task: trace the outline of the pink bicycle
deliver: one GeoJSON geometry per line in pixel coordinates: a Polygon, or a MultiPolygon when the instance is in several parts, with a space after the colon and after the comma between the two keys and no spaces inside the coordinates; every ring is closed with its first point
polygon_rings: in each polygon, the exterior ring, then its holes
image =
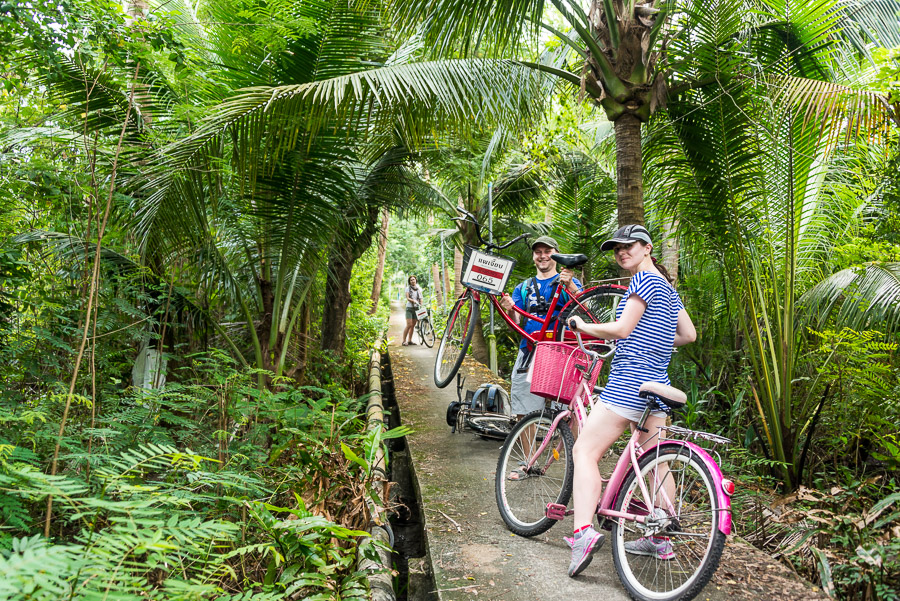
{"type": "MultiPolygon", "coordinates": [[[[734,490],[733,482],[724,478],[713,456],[717,444],[729,444],[728,438],[675,426],[659,427],[659,432],[642,446],[637,443],[650,412],[660,410],[670,413],[685,405],[686,394],[670,386],[646,382],[640,389],[647,406],[611,476],[604,480],[604,490],[596,512],[600,527],[611,530],[612,553],[619,578],[633,599],[660,601],[690,600],[703,588],[717,568],[731,524],[730,498],[734,490]],[[636,553],[639,538],[668,537],[672,551],[665,559],[636,553]],[[708,450],[698,445],[698,441],[712,447],[708,450]]],[[[578,348],[565,343],[543,342],[537,345],[532,378],[532,392],[548,398],[548,407],[525,416],[511,432],[502,448],[495,477],[496,498],[501,517],[512,532],[524,536],[535,536],[573,512],[566,508],[572,493],[574,464],[571,455],[574,439],[571,427],[581,428],[594,401],[592,394],[602,364],[614,351],[614,346],[604,345],[599,353],[586,349],[577,331],[578,348]],[[507,478],[514,469],[524,476],[517,479],[507,478]]]]}

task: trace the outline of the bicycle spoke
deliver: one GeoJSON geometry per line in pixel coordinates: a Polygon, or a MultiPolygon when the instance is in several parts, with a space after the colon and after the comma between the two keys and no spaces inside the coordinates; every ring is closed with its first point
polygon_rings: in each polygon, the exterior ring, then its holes
{"type": "Polygon", "coordinates": [[[532,536],[548,529],[554,522],[545,516],[547,503],[567,503],[571,493],[572,473],[570,452],[572,441],[568,427],[562,424],[554,431],[550,431],[550,422],[538,412],[525,417],[510,435],[498,461],[495,485],[498,505],[504,521],[513,532],[527,536],[532,536]],[[517,480],[508,480],[510,473],[517,470],[523,473],[517,480]],[[538,452],[545,440],[546,446],[538,452]]]}

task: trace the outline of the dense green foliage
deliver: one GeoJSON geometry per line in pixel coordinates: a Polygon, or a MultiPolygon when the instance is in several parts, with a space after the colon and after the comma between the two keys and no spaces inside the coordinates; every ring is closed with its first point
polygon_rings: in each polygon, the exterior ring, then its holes
{"type": "MultiPolygon", "coordinates": [[[[452,219],[461,205],[485,221],[492,202],[495,238],[548,233],[592,261],[580,276],[586,283],[619,276],[599,246],[624,213],[645,217],[661,260],[678,271],[677,285],[699,329],[698,343],[678,351],[671,375],[691,398],[682,422],[734,438],[728,469],[739,477],[739,530],[842,599],[897,599],[900,594],[900,410],[895,400],[900,388],[900,5],[894,0],[784,0],[676,1],[635,29],[649,32],[641,66],[613,60],[631,44],[609,19],[635,3],[522,0],[438,0],[147,2],[64,1],[0,3],[0,514],[0,598],[198,599],[355,598],[367,595],[356,560],[370,551],[364,494],[375,494],[369,460],[385,433],[363,434],[364,361],[385,325],[386,303],[413,273],[434,292],[433,265],[452,272],[475,232],[452,219]],[[623,111],[638,117],[643,150],[628,158],[612,123],[623,111]],[[133,386],[134,363],[165,366],[165,386],[133,386]],[[625,204],[619,180],[643,167],[641,207],[625,204]],[[377,249],[383,210],[391,213],[385,265],[377,249]]],[[[517,340],[501,324],[497,328],[502,370],[508,370],[517,340]]],[[[512,282],[534,273],[525,244],[508,251],[519,261],[512,282]]],[[[484,360],[484,336],[477,335],[472,353],[484,360]]]]}
{"type": "Polygon", "coordinates": [[[42,453],[59,420],[60,394],[47,394],[3,414],[5,432],[0,461],[0,514],[3,554],[0,563],[3,598],[55,599],[64,598],[139,598],[151,587],[159,599],[227,598],[266,599],[301,591],[363,596],[365,587],[355,569],[356,554],[367,552],[353,544],[368,524],[360,493],[372,478],[367,458],[381,438],[360,436],[359,402],[346,398],[339,388],[304,387],[261,391],[226,357],[212,353],[192,356],[177,376],[190,384],[169,384],[164,390],[147,392],[131,389],[104,396],[102,412],[93,412],[89,398],[81,398],[68,429],[80,434],[66,436],[63,459],[69,467],[64,474],[53,476],[42,472],[42,453]],[[29,533],[49,494],[55,497],[54,543],[29,533]],[[331,451],[344,446],[344,455],[331,451]],[[240,590],[259,594],[242,596],[240,590]]]}

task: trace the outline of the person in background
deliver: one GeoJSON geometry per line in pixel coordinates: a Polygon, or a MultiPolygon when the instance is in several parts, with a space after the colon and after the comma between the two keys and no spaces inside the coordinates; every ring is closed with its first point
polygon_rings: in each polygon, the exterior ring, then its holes
{"type": "MultiPolygon", "coordinates": [[[[651,257],[653,245],[648,231],[640,224],[622,227],[600,247],[602,251],[613,250],[617,264],[632,275],[628,289],[617,307],[615,322],[587,324],[577,316],[568,320],[569,328],[597,338],[618,340],[609,376],[598,403],[590,413],[573,449],[574,471],[574,537],[569,540],[573,552],[567,574],[572,578],[583,571],[591,561],[593,553],[602,546],[604,536],[591,526],[602,491],[602,482],[597,463],[626,429],[634,428],[644,412],[645,401],[639,398],[639,388],[646,382],[670,383],[667,371],[673,348],[693,342],[696,338],[695,328],[664,268],[651,257]]],[[[668,560],[677,559],[673,547],[667,537],[648,537],[624,543],[626,552],[668,560]]],[[[666,412],[656,411],[648,418],[640,444],[659,434],[659,426],[666,426],[666,412]]],[[[671,477],[661,476],[666,486],[671,477]]]]}
{"type": "Polygon", "coordinates": [[[408,280],[408,284],[405,290],[406,300],[406,326],[403,333],[402,346],[407,346],[413,344],[412,340],[414,331],[417,323],[416,311],[423,301],[422,289],[418,286],[416,276],[409,276],[408,280]]]}

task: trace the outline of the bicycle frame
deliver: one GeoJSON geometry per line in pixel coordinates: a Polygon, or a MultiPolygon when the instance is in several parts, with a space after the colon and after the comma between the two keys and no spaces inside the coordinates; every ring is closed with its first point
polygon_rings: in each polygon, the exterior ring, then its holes
{"type": "MultiPolygon", "coordinates": [[[[523,310],[513,304],[513,311],[526,319],[537,321],[541,323],[541,328],[537,332],[530,334],[525,331],[523,327],[516,323],[501,306],[495,295],[487,294],[491,303],[497,310],[505,322],[518,334],[526,339],[529,350],[533,349],[535,343],[542,341],[555,341],[555,333],[548,327],[557,320],[553,316],[559,302],[563,286],[558,283],[553,294],[546,316],[542,317],[523,310]]],[[[472,294],[474,299],[480,302],[482,293],[474,289],[468,287],[460,298],[467,294],[472,294]]],[[[561,310],[573,303],[577,306],[587,311],[583,304],[579,302],[577,297],[570,294],[570,301],[562,306],[561,310]]],[[[583,294],[594,288],[583,290],[583,294]]]]}
{"type": "MultiPolygon", "coordinates": [[[[625,449],[620,456],[612,473],[609,478],[601,478],[604,485],[602,495],[596,512],[600,517],[617,520],[621,519],[642,524],[646,523],[647,516],[612,510],[630,470],[640,473],[639,461],[642,457],[657,450],[662,441],[662,426],[656,436],[658,441],[645,449],[638,443],[641,432],[640,427],[651,411],[648,405],[638,427],[633,428],[633,432],[625,449]]],[[[717,518],[717,528],[725,535],[730,534],[732,525],[730,506],[730,498],[726,493],[724,487],[724,478],[718,465],[704,449],[693,442],[675,439],[665,439],[666,444],[681,444],[686,450],[686,455],[694,454],[706,464],[713,477],[716,495],[719,501],[721,509],[717,518]]],[[[586,383],[582,380],[578,391],[566,410],[562,411],[555,416],[549,431],[554,432],[562,420],[567,420],[574,415],[575,422],[580,432],[586,419],[584,398],[588,399],[587,406],[593,409],[593,399],[586,383]]],[[[534,458],[542,455],[552,436],[545,436],[537,451],[533,452],[525,468],[527,470],[534,467],[534,458]]],[[[573,510],[558,511],[548,508],[548,517],[559,519],[571,514],[573,510]]],[[[660,485],[659,490],[672,515],[676,513],[672,500],[668,498],[664,488],[660,485]]],[[[637,478],[644,499],[652,499],[643,478],[637,478]]]]}
{"type": "MultiPolygon", "coordinates": [[[[494,294],[488,294],[490,301],[497,309],[505,322],[517,333],[527,341],[527,347],[530,351],[538,341],[547,340],[555,340],[555,332],[548,333],[549,325],[557,320],[552,318],[560,299],[561,293],[564,288],[561,283],[557,283],[546,316],[542,318],[514,306],[514,311],[527,319],[541,322],[541,329],[534,334],[529,334],[520,326],[501,308],[497,299],[494,294]]],[[[502,250],[523,239],[527,238],[529,234],[523,234],[502,245],[498,245],[484,239],[481,233],[481,227],[474,215],[462,207],[457,207],[457,211],[466,217],[461,218],[457,217],[454,221],[463,221],[471,223],[480,242],[488,250],[502,250]]],[[[475,301],[480,301],[481,292],[467,286],[465,290],[458,300],[468,294],[472,294],[475,301]]],[[[561,308],[563,309],[574,301],[578,307],[587,310],[577,299],[574,295],[570,295],[570,302],[561,308]]],[[[584,290],[581,295],[589,291],[584,290]]]]}

